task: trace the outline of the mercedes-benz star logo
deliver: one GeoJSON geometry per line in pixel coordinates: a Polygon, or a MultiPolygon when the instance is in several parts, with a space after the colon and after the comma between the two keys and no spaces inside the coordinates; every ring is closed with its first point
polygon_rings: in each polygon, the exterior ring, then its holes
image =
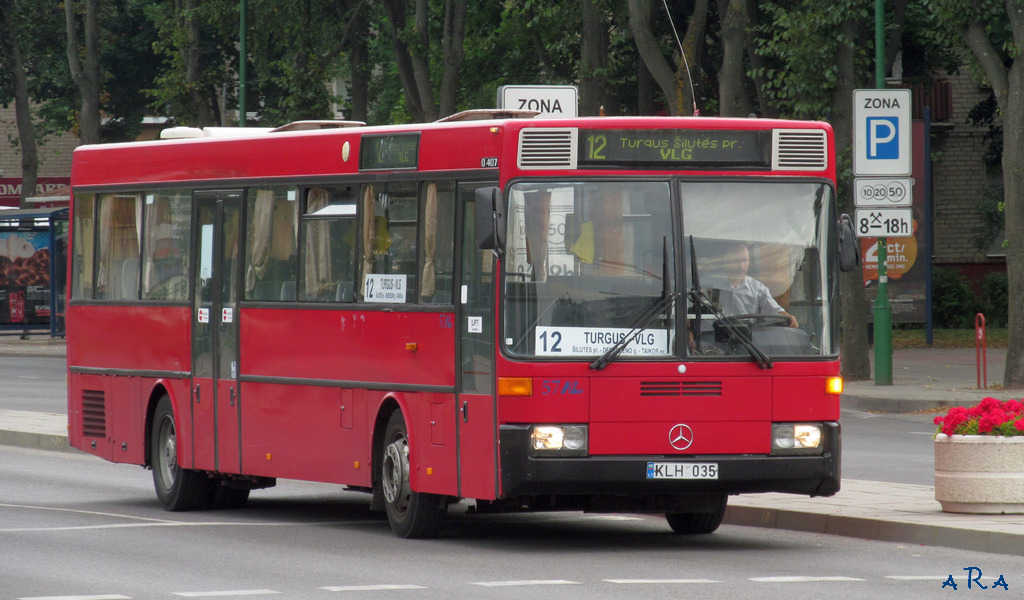
{"type": "Polygon", "coordinates": [[[670,445],[675,449],[680,451],[685,450],[692,444],[693,438],[693,431],[687,424],[677,424],[670,429],[669,436],[670,445]]]}

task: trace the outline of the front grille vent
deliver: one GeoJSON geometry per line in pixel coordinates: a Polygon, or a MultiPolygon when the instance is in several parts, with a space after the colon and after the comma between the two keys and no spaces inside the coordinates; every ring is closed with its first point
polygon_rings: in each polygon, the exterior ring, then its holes
{"type": "Polygon", "coordinates": [[[640,382],[640,396],[645,397],[678,397],[701,396],[722,396],[722,381],[661,381],[659,382],[640,382]]]}
{"type": "Polygon", "coordinates": [[[82,390],[82,414],[83,418],[82,431],[84,437],[101,438],[106,438],[105,395],[103,391],[91,390],[82,390]]]}
{"type": "Polygon", "coordinates": [[[518,159],[519,169],[575,169],[577,165],[577,128],[525,128],[520,131],[518,159]]]}
{"type": "Polygon", "coordinates": [[[773,170],[824,170],[828,165],[828,153],[826,132],[822,130],[800,130],[774,129],[773,134],[773,170]]]}

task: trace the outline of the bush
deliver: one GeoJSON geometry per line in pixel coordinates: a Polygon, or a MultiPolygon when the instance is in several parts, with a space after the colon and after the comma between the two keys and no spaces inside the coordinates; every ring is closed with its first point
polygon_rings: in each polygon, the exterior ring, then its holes
{"type": "Polygon", "coordinates": [[[1002,328],[1006,326],[1008,321],[1008,277],[1006,273],[990,273],[985,277],[982,288],[984,307],[983,311],[985,315],[987,328],[1002,328]]]}
{"type": "Polygon", "coordinates": [[[973,328],[976,314],[983,309],[971,289],[966,279],[954,270],[937,267],[932,270],[932,305],[934,326],[940,328],[973,328]]]}

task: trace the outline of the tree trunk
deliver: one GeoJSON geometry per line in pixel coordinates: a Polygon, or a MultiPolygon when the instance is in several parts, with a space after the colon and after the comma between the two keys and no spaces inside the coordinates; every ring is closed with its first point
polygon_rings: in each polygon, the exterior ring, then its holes
{"type": "MultiPolygon", "coordinates": [[[[862,272],[858,268],[856,272],[840,274],[840,289],[842,320],[842,374],[847,379],[853,381],[871,379],[868,338],[867,301],[864,292],[862,272]]],[[[837,161],[842,157],[852,157],[852,101],[853,91],[856,87],[855,49],[847,44],[840,44],[836,58],[838,68],[836,85],[833,91],[831,123],[834,131],[837,161]]],[[[837,182],[841,210],[851,211],[849,200],[852,196],[852,182],[846,177],[837,182]]],[[[850,19],[840,24],[844,39],[855,40],[857,24],[850,19]]]]}
{"type": "Polygon", "coordinates": [[[81,111],[78,117],[79,137],[82,144],[100,143],[100,76],[98,40],[98,0],[84,0],[85,7],[84,24],[85,46],[81,49],[75,12],[76,3],[72,0],[68,0],[64,3],[67,28],[67,50],[70,70],[81,97],[81,111]]]}
{"type": "Polygon", "coordinates": [[[643,60],[649,72],[666,98],[667,108],[670,114],[675,115],[679,114],[679,104],[676,100],[677,94],[675,71],[664,57],[650,27],[651,11],[651,0],[629,0],[629,26],[639,53],[643,60]]]}
{"type": "Polygon", "coordinates": [[[744,60],[744,50],[747,40],[747,30],[749,26],[749,18],[747,12],[746,0],[718,0],[719,14],[721,21],[721,36],[723,53],[722,64],[719,74],[719,93],[720,117],[745,117],[752,112],[750,101],[746,92],[744,60]]]}
{"type": "Polygon", "coordinates": [[[1003,117],[1003,174],[1005,225],[1008,239],[1006,254],[1008,277],[1008,344],[1003,384],[1004,388],[1024,388],[1024,304],[1020,300],[1024,295],[1024,174],[1022,168],[1024,157],[1024,60],[1019,57],[1014,60],[1009,72],[1007,97],[999,102],[1003,117]]]}
{"type": "Polygon", "coordinates": [[[406,25],[405,4],[403,0],[384,0],[383,3],[391,29],[392,42],[395,52],[396,65],[401,83],[405,92],[405,103],[414,120],[418,122],[425,122],[432,119],[427,118],[427,108],[423,105],[412,57],[408,46],[404,40],[406,25]]]}
{"type": "Polygon", "coordinates": [[[186,46],[182,50],[185,67],[185,83],[195,119],[193,126],[200,127],[213,126],[217,125],[212,109],[201,85],[201,77],[202,69],[200,41],[201,33],[200,29],[201,23],[195,14],[200,0],[186,0],[181,23],[182,28],[185,33],[186,46]]]}
{"type": "Polygon", "coordinates": [[[580,47],[580,115],[585,116],[598,115],[603,104],[604,77],[602,73],[607,64],[608,32],[601,8],[596,7],[593,0],[582,0],[582,31],[580,47]]]}
{"type": "Polygon", "coordinates": [[[18,132],[21,157],[21,193],[19,205],[22,209],[27,207],[26,199],[35,195],[38,169],[38,154],[34,123],[32,119],[26,72],[24,65],[16,22],[13,12],[16,8],[11,3],[4,3],[0,17],[0,25],[3,29],[4,45],[9,55],[9,73],[13,80],[15,108],[15,115],[18,132]]]}
{"type": "Polygon", "coordinates": [[[352,29],[351,44],[349,56],[351,75],[349,93],[352,107],[351,112],[348,116],[348,120],[367,122],[368,117],[369,57],[367,40],[369,31],[368,20],[363,10],[358,9],[353,13],[351,25],[352,29]]]}
{"type": "Polygon", "coordinates": [[[695,0],[694,5],[694,10],[688,22],[686,33],[682,40],[683,55],[679,60],[676,71],[676,85],[677,89],[676,100],[678,104],[678,114],[691,114],[695,116],[699,113],[698,102],[702,77],[703,52],[706,44],[705,35],[709,0],[695,0]]]}
{"type": "MultiPolygon", "coordinates": [[[[767,63],[763,56],[757,52],[755,36],[747,36],[747,55],[750,62],[751,70],[755,73],[753,77],[758,103],[757,111],[763,117],[776,118],[780,116],[777,108],[773,106],[767,97],[765,91],[769,82],[765,74],[767,63]]],[[[747,6],[747,12],[750,27],[756,27],[760,21],[757,0],[746,0],[747,6]]]]}
{"type": "MultiPolygon", "coordinates": [[[[1008,240],[1006,255],[1008,278],[1008,299],[1007,351],[1003,385],[1006,389],[1024,388],[1024,304],[1020,300],[1024,295],[1024,173],[1021,166],[1024,155],[1024,60],[1018,57],[1007,67],[989,38],[984,23],[973,21],[967,23],[960,34],[984,71],[991,85],[1003,118],[1003,183],[1005,227],[1008,240]]],[[[1006,11],[1017,48],[1024,46],[1024,14],[1007,1],[1006,11]]]]}
{"type": "Polygon", "coordinates": [[[467,0],[447,0],[444,19],[444,29],[442,41],[444,64],[440,94],[440,116],[447,116],[455,113],[457,109],[457,97],[459,73],[465,58],[464,47],[467,6],[467,0]]]}

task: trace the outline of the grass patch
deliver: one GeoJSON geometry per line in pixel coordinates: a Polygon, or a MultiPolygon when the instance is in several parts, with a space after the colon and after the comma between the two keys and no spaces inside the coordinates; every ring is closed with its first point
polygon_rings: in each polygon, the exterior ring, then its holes
{"type": "MultiPolygon", "coordinates": [[[[940,348],[974,348],[976,344],[975,335],[975,329],[933,329],[933,342],[931,347],[940,348]]],[[[925,348],[929,347],[926,341],[926,330],[922,329],[893,329],[893,348],[925,348]]],[[[986,346],[990,348],[1007,348],[1007,329],[986,329],[986,346]]]]}

